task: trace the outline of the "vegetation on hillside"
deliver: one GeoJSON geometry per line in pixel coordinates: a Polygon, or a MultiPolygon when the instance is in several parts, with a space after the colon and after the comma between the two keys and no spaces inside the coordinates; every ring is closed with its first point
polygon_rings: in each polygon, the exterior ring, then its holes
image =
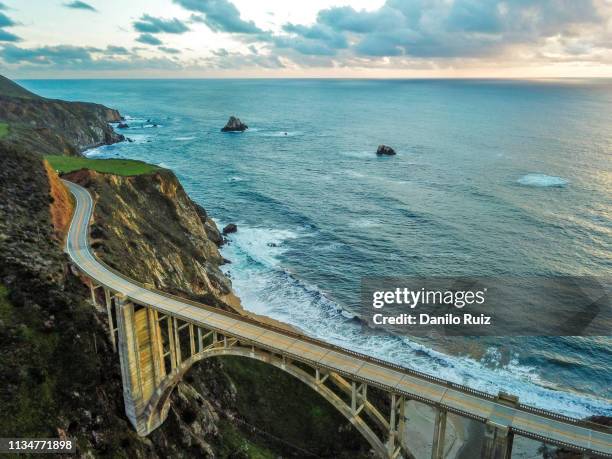
{"type": "Polygon", "coordinates": [[[1,75],[0,76],[0,95],[4,95],[10,97],[26,99],[42,99],[41,97],[27,90],[18,84],[7,78],[1,75]]]}
{"type": "Polygon", "coordinates": [[[0,145],[0,283],[0,377],[2,384],[0,395],[0,436],[56,438],[61,435],[76,438],[82,452],[94,449],[111,457],[150,457],[148,446],[142,443],[125,418],[121,392],[121,375],[105,329],[94,308],[86,301],[87,291],[83,284],[66,269],[66,258],[52,224],[50,208],[54,203],[50,196],[50,186],[42,158],[36,154],[0,145]]]}
{"type": "Polygon", "coordinates": [[[0,121],[0,139],[1,139],[7,136],[9,132],[9,127],[7,123],[1,123],[0,121]]]}
{"type": "Polygon", "coordinates": [[[10,124],[10,130],[0,134],[0,141],[7,145],[23,147],[27,151],[45,154],[58,154],[77,155],[85,149],[105,144],[111,144],[124,140],[123,136],[115,132],[109,123],[122,120],[119,112],[99,104],[82,102],[71,102],[44,98],[32,93],[11,80],[0,76],[0,123],[10,124]]]}
{"type": "Polygon", "coordinates": [[[94,159],[82,157],[75,157],[56,155],[46,155],[45,158],[58,173],[67,173],[83,169],[93,170],[98,172],[126,176],[132,176],[153,173],[161,168],[141,161],[121,159],[94,159]]]}

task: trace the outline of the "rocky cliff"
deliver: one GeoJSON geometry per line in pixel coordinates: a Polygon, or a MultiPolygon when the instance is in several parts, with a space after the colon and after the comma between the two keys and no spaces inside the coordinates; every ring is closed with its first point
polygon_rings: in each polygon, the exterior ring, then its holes
{"type": "Polygon", "coordinates": [[[0,75],[0,123],[6,126],[6,133],[1,141],[8,145],[19,146],[29,151],[45,154],[57,154],[78,155],[83,150],[105,144],[111,144],[124,140],[123,136],[114,132],[109,123],[121,121],[120,112],[98,104],[82,102],[69,102],[44,98],[30,92],[0,75]]]}
{"type": "Polygon", "coordinates": [[[86,170],[77,171],[65,177],[84,186],[94,193],[96,205],[95,212],[96,217],[91,233],[93,246],[98,256],[112,267],[137,280],[150,283],[164,291],[185,297],[191,297],[199,301],[228,310],[240,310],[239,300],[231,293],[231,284],[218,268],[223,262],[217,246],[222,239],[216,225],[207,215],[205,210],[190,199],[172,171],[161,169],[151,174],[132,176],[121,176],[86,170]]]}
{"type": "Polygon", "coordinates": [[[0,378],[3,382],[0,394],[0,435],[12,437],[49,437],[68,436],[78,438],[84,452],[88,450],[116,451],[125,456],[146,457],[149,447],[130,431],[128,423],[122,414],[121,379],[112,350],[109,345],[103,320],[86,301],[87,291],[77,278],[69,274],[65,256],[62,251],[62,240],[65,233],[64,216],[71,212],[72,200],[64,200],[65,191],[54,172],[47,169],[40,155],[0,145],[0,378]]]}

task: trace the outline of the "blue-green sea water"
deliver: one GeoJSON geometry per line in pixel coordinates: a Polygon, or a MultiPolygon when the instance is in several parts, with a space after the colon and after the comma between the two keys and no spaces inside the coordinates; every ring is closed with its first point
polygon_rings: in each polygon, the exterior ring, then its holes
{"type": "Polygon", "coordinates": [[[122,132],[135,141],[89,151],[91,157],[121,157],[139,159],[173,169],[189,193],[221,224],[237,222],[239,229],[222,253],[233,262],[225,267],[246,309],[293,324],[311,335],[369,354],[493,393],[502,390],[519,395],[521,401],[574,416],[612,413],[612,338],[582,338],[412,339],[390,335],[366,336],[356,318],[362,275],[445,275],[494,276],[514,274],[610,276],[612,265],[612,80],[521,81],[367,80],[144,80],[22,81],[29,89],[48,97],[99,102],[120,109],[130,127],[122,132]],[[238,116],[251,127],[243,134],[220,133],[230,114],[238,116]],[[376,147],[383,142],[399,151],[396,157],[376,157],[376,147]]]}

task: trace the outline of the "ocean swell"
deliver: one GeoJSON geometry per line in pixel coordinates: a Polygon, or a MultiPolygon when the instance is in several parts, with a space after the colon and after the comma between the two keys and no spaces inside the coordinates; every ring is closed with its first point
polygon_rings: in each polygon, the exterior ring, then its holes
{"type": "Polygon", "coordinates": [[[238,233],[230,235],[230,241],[222,250],[224,256],[233,262],[224,268],[232,280],[234,288],[246,309],[290,324],[300,329],[305,333],[335,344],[480,390],[494,394],[501,390],[518,395],[522,402],[579,418],[595,414],[612,415],[612,408],[602,400],[558,389],[553,382],[544,379],[535,367],[522,364],[517,355],[504,362],[498,347],[490,346],[480,360],[465,356],[450,356],[404,336],[377,333],[364,327],[362,322],[331,299],[329,295],[313,285],[306,283],[282,266],[282,255],[286,252],[291,241],[302,236],[299,232],[283,229],[258,228],[239,225],[238,233]]]}

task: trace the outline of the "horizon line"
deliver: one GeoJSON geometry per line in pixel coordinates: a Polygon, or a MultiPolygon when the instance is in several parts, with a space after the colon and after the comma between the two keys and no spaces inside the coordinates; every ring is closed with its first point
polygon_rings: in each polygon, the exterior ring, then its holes
{"type": "Polygon", "coordinates": [[[478,80],[501,81],[531,81],[554,80],[612,80],[612,75],[610,76],[558,76],[516,77],[467,76],[455,77],[451,76],[413,77],[405,77],[393,76],[383,77],[373,76],[369,77],[361,76],[340,76],[336,77],[332,76],[248,76],[241,77],[237,76],[215,76],[151,77],[132,77],[128,76],[106,77],[95,76],[91,77],[68,76],[64,77],[55,76],[43,77],[6,77],[15,80],[20,81],[65,80],[149,80],[153,81],[166,80],[416,80],[478,80]]]}

